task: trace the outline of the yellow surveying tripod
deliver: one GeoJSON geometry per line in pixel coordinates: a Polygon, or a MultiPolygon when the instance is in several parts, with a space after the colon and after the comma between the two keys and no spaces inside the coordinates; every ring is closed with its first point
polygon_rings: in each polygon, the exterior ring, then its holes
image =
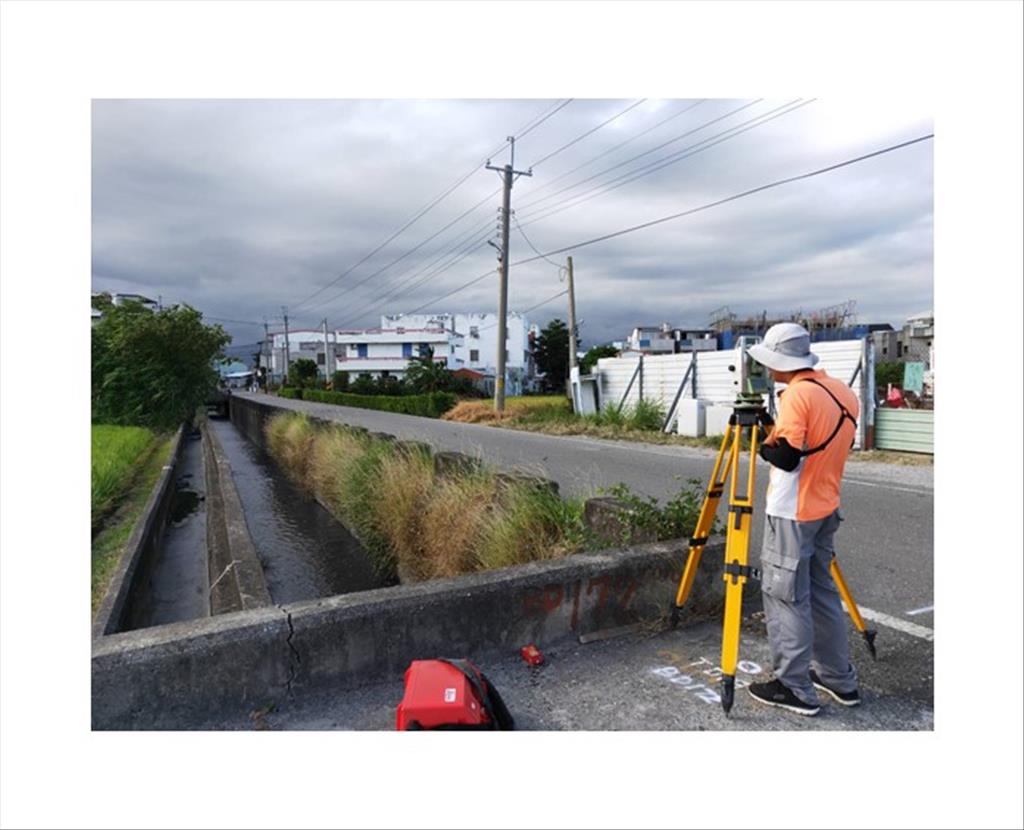
{"type": "MultiPolygon", "coordinates": [[[[763,404],[762,392],[767,391],[767,379],[763,372],[746,354],[741,342],[741,389],[720,446],[695,531],[690,540],[688,559],[678,588],[671,616],[672,627],[676,625],[679,613],[690,593],[725,487],[730,486],[724,572],[723,578],[726,583],[721,662],[723,681],[721,701],[727,715],[734,701],[735,675],[739,644],[743,586],[751,578],[760,580],[760,571],[747,565],[755,486],[755,463],[757,458],[760,428],[771,428],[773,422],[763,404]],[[744,492],[739,493],[741,443],[744,432],[749,434],[749,461],[744,492]]],[[[830,571],[853,623],[865,639],[872,658],[876,658],[874,640],[877,632],[866,627],[834,556],[830,571]]]]}

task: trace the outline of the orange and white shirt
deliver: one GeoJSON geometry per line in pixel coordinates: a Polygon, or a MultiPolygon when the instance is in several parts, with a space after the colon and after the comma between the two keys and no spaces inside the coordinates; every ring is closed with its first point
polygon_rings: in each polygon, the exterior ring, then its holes
{"type": "MultiPolygon", "coordinates": [[[[855,436],[855,425],[848,419],[844,419],[842,426],[829,444],[822,450],[801,459],[797,468],[790,473],[771,465],[765,512],[770,516],[800,521],[814,521],[827,517],[839,507],[841,482],[845,464],[855,436]]],[[[780,395],[775,425],[768,439],[769,444],[783,437],[792,448],[799,450],[812,449],[824,443],[834,431],[842,412],[828,392],[832,393],[854,418],[859,418],[859,403],[855,394],[842,382],[819,370],[802,372],[788,384],[787,389],[780,395]],[[811,378],[826,387],[829,392],[810,382],[803,378],[811,378]]]]}

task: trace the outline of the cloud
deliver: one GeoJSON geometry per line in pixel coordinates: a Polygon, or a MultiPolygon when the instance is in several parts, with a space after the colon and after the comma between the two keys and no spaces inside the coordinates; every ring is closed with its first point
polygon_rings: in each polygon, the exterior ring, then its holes
{"type": "MultiPolygon", "coordinates": [[[[238,342],[251,342],[287,305],[296,324],[376,325],[382,313],[404,312],[426,304],[429,310],[493,310],[498,302],[495,252],[483,239],[497,224],[499,176],[479,165],[492,153],[495,165],[509,161],[502,140],[553,109],[557,101],[400,101],[99,101],[93,105],[93,290],[133,290],[195,305],[211,317],[250,320],[260,326],[226,325],[238,342]],[[468,179],[366,262],[356,264],[461,177],[468,179]],[[483,280],[435,304],[431,301],[490,271],[483,280]],[[477,208],[429,241],[429,237],[479,203],[477,208]]],[[[899,323],[907,314],[932,305],[932,148],[924,144],[572,251],[585,343],[623,338],[636,323],[703,325],[710,310],[727,303],[740,315],[814,308],[854,299],[862,321],[899,323]]],[[[575,100],[525,134],[516,144],[516,168],[539,161],[533,175],[516,180],[512,202],[523,231],[512,229],[512,262],[535,256],[529,242],[546,252],[694,207],[931,132],[930,118],[897,101],[817,101],[735,135],[714,136],[786,104],[786,100],[760,101],[714,124],[707,123],[753,100],[647,101],[550,158],[542,158],[635,103],[618,100],[575,100]],[[681,153],[691,155],[619,186],[647,165],[661,165],[681,153]]],[[[527,309],[564,289],[557,267],[540,259],[511,269],[510,307],[527,309]]],[[[537,323],[565,314],[564,296],[530,313],[537,323]]]]}

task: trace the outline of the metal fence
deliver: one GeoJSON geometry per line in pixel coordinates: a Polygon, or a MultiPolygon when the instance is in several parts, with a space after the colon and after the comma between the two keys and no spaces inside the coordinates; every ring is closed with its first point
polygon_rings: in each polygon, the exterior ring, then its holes
{"type": "Polygon", "coordinates": [[[934,411],[887,408],[882,407],[876,411],[874,440],[876,449],[904,451],[933,454],[934,450],[934,411]]]}
{"type": "MultiPolygon", "coordinates": [[[[734,349],[664,355],[642,355],[600,359],[595,370],[598,380],[598,405],[601,410],[610,406],[624,408],[632,407],[641,399],[659,404],[666,416],[665,431],[671,430],[675,420],[678,400],[683,397],[698,398],[713,406],[732,406],[738,390],[738,351],[734,349]]],[[[856,447],[868,446],[874,424],[874,368],[873,347],[869,339],[812,343],[811,349],[820,359],[817,367],[848,384],[858,397],[861,405],[856,447]]]]}

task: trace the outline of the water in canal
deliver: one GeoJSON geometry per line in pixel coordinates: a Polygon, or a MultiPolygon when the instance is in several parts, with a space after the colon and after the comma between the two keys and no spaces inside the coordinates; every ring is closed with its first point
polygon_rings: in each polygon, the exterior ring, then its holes
{"type": "Polygon", "coordinates": [[[242,504],[252,540],[262,562],[269,591],[275,603],[286,603],[375,588],[389,583],[376,572],[369,557],[352,535],[321,506],[289,481],[266,452],[248,440],[229,420],[210,419],[209,423],[230,462],[235,485],[242,504]]]}
{"type": "Polygon", "coordinates": [[[159,553],[146,587],[136,597],[137,604],[132,627],[141,628],[209,616],[205,488],[202,444],[198,431],[182,436],[183,445],[176,473],[175,491],[159,553]]]}

